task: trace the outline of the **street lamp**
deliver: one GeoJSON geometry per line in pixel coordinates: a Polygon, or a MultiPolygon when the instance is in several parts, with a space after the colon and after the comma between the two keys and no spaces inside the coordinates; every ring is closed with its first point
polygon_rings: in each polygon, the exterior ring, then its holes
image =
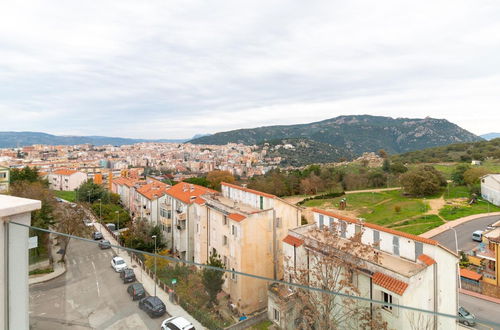
{"type": "Polygon", "coordinates": [[[99,211],[100,209],[99,216],[99,220],[101,232],[102,232],[102,211],[101,198],[99,198],[99,207],[100,205],[99,211]]]}
{"type": "Polygon", "coordinates": [[[158,236],[154,235],[152,237],[154,240],[154,296],[156,296],[156,287],[157,269],[157,265],[156,258],[157,260],[156,251],[157,237],[158,236]]]}
{"type": "Polygon", "coordinates": [[[120,218],[119,215],[119,211],[115,211],[115,212],[117,215],[117,224],[118,228],[117,226],[117,230],[119,233],[119,222],[120,218]]]}
{"type": "MultiPolygon", "coordinates": [[[[460,268],[460,263],[458,263],[457,266],[457,276],[458,282],[459,292],[457,296],[457,302],[460,307],[460,293],[461,287],[460,268]]],[[[453,230],[455,238],[456,250],[457,255],[459,255],[457,233],[455,228],[451,227],[449,228],[452,230],[453,230]]],[[[459,256],[459,260],[460,260],[460,256],[459,256]]]]}

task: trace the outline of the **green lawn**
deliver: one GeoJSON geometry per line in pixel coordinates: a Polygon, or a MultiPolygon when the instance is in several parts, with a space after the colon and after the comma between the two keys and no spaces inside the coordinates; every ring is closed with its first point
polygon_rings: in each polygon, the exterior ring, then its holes
{"type": "Polygon", "coordinates": [[[444,221],[436,215],[427,215],[402,222],[398,224],[388,226],[388,227],[411,234],[418,235],[444,224],[444,221]]]}
{"type": "Polygon", "coordinates": [[[66,200],[70,202],[75,202],[76,198],[76,192],[74,191],[63,191],[53,190],[52,192],[58,197],[62,199],[66,200]]]}
{"type": "Polygon", "coordinates": [[[273,323],[271,321],[267,320],[265,320],[251,327],[250,329],[259,330],[267,330],[273,323]]]}
{"type": "Polygon", "coordinates": [[[444,198],[446,199],[463,198],[467,198],[471,196],[469,189],[465,186],[456,186],[452,183],[450,183],[444,193],[444,198]]]}
{"type": "Polygon", "coordinates": [[[441,209],[439,213],[444,219],[449,220],[453,220],[470,215],[491,212],[499,212],[500,208],[490,203],[486,202],[480,199],[477,203],[471,205],[465,204],[460,206],[446,205],[441,209]]]}

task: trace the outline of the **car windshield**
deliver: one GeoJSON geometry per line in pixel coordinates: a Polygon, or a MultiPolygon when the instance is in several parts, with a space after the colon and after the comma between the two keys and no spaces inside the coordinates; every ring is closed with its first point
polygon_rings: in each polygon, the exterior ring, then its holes
{"type": "Polygon", "coordinates": [[[467,316],[471,314],[465,309],[461,307],[460,309],[460,313],[464,315],[465,316],[467,316]]]}
{"type": "Polygon", "coordinates": [[[118,265],[126,263],[123,261],[125,260],[116,260],[116,264],[118,265]]]}

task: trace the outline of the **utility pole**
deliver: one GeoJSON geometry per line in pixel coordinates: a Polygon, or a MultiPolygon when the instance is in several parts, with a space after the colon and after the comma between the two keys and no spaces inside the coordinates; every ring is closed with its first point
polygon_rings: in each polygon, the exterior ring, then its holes
{"type": "Polygon", "coordinates": [[[152,237],[154,240],[154,296],[156,296],[156,287],[157,269],[157,255],[156,253],[157,237],[158,236],[154,235],[152,237]]]}

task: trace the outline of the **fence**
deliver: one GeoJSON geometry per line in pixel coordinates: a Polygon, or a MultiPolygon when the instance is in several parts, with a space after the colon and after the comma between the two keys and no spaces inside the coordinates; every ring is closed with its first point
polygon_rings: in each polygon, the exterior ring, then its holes
{"type": "Polygon", "coordinates": [[[225,330],[241,330],[246,329],[263,321],[267,319],[267,309],[266,309],[251,317],[245,320],[239,322],[229,327],[225,328],[225,330]]]}
{"type": "Polygon", "coordinates": [[[466,290],[475,292],[483,294],[482,293],[483,291],[482,284],[480,281],[478,284],[478,282],[461,279],[461,288],[466,290]]]}

